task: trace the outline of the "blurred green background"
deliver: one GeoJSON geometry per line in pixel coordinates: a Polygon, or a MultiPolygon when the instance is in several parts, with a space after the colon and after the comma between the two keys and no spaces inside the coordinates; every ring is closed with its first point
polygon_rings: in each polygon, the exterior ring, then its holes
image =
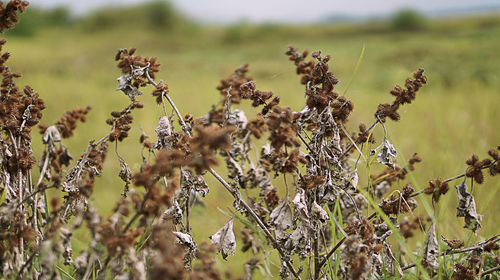
{"type": "MultiPolygon", "coordinates": [[[[342,94],[352,74],[364,45],[365,53],[347,95],[356,104],[347,129],[355,131],[360,122],[371,124],[377,104],[393,101],[389,91],[396,84],[402,85],[415,69],[424,68],[430,82],[419,92],[415,102],[401,108],[402,121],[388,123],[389,138],[403,158],[409,158],[415,151],[424,159],[412,174],[418,183],[417,190],[426,187],[429,179],[450,177],[465,172],[465,160],[474,153],[484,158],[488,149],[500,143],[500,14],[492,14],[438,18],[430,18],[411,10],[405,10],[389,17],[370,21],[304,24],[264,24],[236,23],[228,25],[199,24],[187,19],[165,2],[153,2],[137,6],[99,10],[75,17],[67,8],[43,9],[32,7],[21,17],[21,23],[6,35],[8,42],[4,49],[12,53],[9,64],[14,71],[24,73],[19,85],[30,84],[46,101],[43,123],[52,124],[67,110],[88,105],[93,107],[86,123],[80,124],[74,136],[65,142],[74,158],[79,157],[90,139],[99,139],[110,130],[105,121],[111,111],[123,109],[130,100],[117,89],[116,78],[121,75],[113,58],[118,48],[136,47],[142,56],[157,56],[162,64],[158,77],[169,84],[171,95],[182,112],[200,116],[221,100],[216,88],[221,78],[226,78],[239,64],[250,63],[250,74],[255,80],[258,89],[272,91],[281,97],[281,103],[299,112],[304,101],[304,87],[300,84],[293,65],[284,54],[288,45],[292,44],[300,49],[318,50],[332,55],[331,68],[340,82],[336,90],[342,94]]],[[[436,207],[440,231],[447,237],[475,241],[498,233],[500,179],[488,177],[483,184],[474,188],[478,212],[484,215],[481,230],[473,237],[463,226],[463,220],[455,217],[457,200],[454,184],[436,207]]],[[[191,223],[196,241],[208,241],[208,236],[216,232],[228,219],[219,209],[232,212],[232,198],[217,182],[206,176],[211,190],[206,199],[207,208],[196,206],[193,210],[191,223]]],[[[156,106],[149,87],[139,99],[146,107],[134,113],[135,122],[129,138],[118,146],[119,154],[137,171],[141,160],[139,137],[142,129],[154,139],[157,120],[162,114],[162,107],[156,106]]],[[[92,202],[107,215],[120,197],[123,185],[118,177],[119,165],[115,152],[109,152],[104,176],[98,180],[92,202]]],[[[243,264],[252,253],[242,253],[238,243],[238,253],[227,262],[218,259],[218,266],[237,275],[243,274],[243,264]]],[[[84,231],[77,233],[73,243],[77,249],[87,245],[84,231]]],[[[414,250],[423,243],[423,235],[418,235],[410,241],[414,250]]],[[[41,154],[41,137],[37,134],[35,152],[38,159],[41,154]]],[[[374,132],[379,141],[383,132],[380,128],[374,132]]],[[[237,238],[242,224],[235,223],[237,238]]],[[[417,200],[425,199],[430,204],[429,197],[420,196],[417,200]]],[[[277,275],[277,268],[272,266],[272,274],[277,275]]],[[[422,206],[418,213],[426,216],[422,206]]],[[[280,178],[274,185],[282,186],[280,178]]]]}

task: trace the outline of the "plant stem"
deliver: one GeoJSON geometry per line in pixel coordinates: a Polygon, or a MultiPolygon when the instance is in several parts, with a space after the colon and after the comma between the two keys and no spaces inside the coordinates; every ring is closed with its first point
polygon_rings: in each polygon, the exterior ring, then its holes
{"type": "Polygon", "coordinates": [[[496,271],[500,271],[500,266],[499,266],[492,268],[482,272],[481,275],[482,276],[489,274],[490,274],[496,271]]]}
{"type": "MultiPolygon", "coordinates": [[[[353,147],[355,147],[354,143],[350,144],[339,157],[339,160],[341,160],[351,151],[353,147]]],[[[375,127],[375,126],[379,121],[378,117],[377,120],[370,125],[367,129],[366,132],[368,132],[375,127]]]]}
{"type": "MultiPolygon", "coordinates": [[[[496,242],[500,241],[500,234],[498,234],[482,242],[478,243],[478,245],[467,248],[454,250],[451,251],[447,250],[443,252],[440,253],[439,256],[451,255],[456,254],[468,252],[483,248],[484,246],[490,242],[496,243],[496,242]]],[[[403,269],[401,270],[406,270],[415,267],[416,263],[413,263],[401,268],[403,269]]]]}
{"type": "Polygon", "coordinates": [[[345,242],[346,238],[345,235],[328,253],[324,259],[323,259],[319,265],[319,268],[321,268],[326,262],[341,245],[345,242]]]}

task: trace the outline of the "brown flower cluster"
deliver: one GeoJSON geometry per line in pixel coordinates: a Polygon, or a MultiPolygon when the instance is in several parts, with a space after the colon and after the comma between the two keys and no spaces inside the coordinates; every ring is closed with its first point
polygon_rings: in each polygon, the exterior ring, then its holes
{"type": "Polygon", "coordinates": [[[119,254],[122,254],[128,251],[129,248],[135,249],[136,239],[143,234],[144,229],[140,228],[135,228],[123,233],[122,230],[123,225],[118,223],[114,224],[110,222],[104,222],[99,229],[99,233],[102,237],[101,242],[106,247],[108,254],[109,258],[115,257],[119,254]]]}
{"type": "Polygon", "coordinates": [[[128,49],[119,49],[115,57],[115,61],[119,61],[117,66],[122,70],[122,73],[131,75],[134,80],[132,84],[135,88],[143,87],[148,84],[147,77],[143,69],[146,67],[151,78],[154,79],[155,77],[154,73],[160,72],[159,71],[160,64],[156,57],[143,57],[135,54],[137,48],[132,48],[128,49]]]}
{"type": "Polygon", "coordinates": [[[410,197],[414,193],[414,189],[410,183],[408,183],[403,187],[402,191],[392,195],[388,200],[383,199],[379,205],[380,208],[388,215],[393,214],[397,215],[400,213],[407,213],[413,210],[417,205],[415,200],[410,197]]]}
{"type": "Polygon", "coordinates": [[[296,147],[300,146],[300,141],[299,143],[297,139],[297,135],[299,128],[297,122],[301,114],[294,112],[288,107],[283,108],[276,106],[269,114],[266,122],[268,129],[270,132],[269,140],[271,141],[271,146],[277,151],[281,150],[282,147],[296,147]]]}
{"type": "Polygon", "coordinates": [[[262,111],[262,115],[266,115],[273,107],[279,104],[280,100],[279,96],[274,97],[269,103],[268,101],[274,94],[270,91],[264,91],[256,90],[254,81],[250,81],[240,86],[240,92],[241,98],[246,99],[251,99],[253,107],[257,107],[261,105],[265,105],[262,111]]]}
{"type": "Polygon", "coordinates": [[[489,172],[491,176],[496,176],[494,175],[500,174],[500,156],[498,151],[500,150],[500,144],[495,151],[495,149],[489,149],[488,154],[492,159],[487,158],[480,160],[478,156],[474,154],[468,159],[467,159],[466,163],[468,167],[466,171],[466,176],[475,179],[473,180],[479,184],[482,184],[484,180],[483,169],[489,168],[489,172]]]}
{"type": "Polygon", "coordinates": [[[415,152],[408,161],[407,167],[400,167],[395,165],[395,169],[388,167],[378,174],[370,174],[371,181],[376,183],[384,181],[388,183],[390,187],[396,182],[400,180],[404,180],[408,172],[407,168],[412,171],[416,170],[415,169],[415,164],[420,162],[423,160],[415,152]]]}
{"type": "MultiPolygon", "coordinates": [[[[88,107],[73,109],[75,110],[65,112],[61,117],[55,124],[63,139],[64,138],[68,138],[73,136],[73,132],[77,127],[78,121],[85,122],[86,120],[86,116],[92,108],[91,106],[86,106],[88,107]]],[[[39,126],[41,135],[45,133],[49,125],[41,124],[39,126]]]]}
{"type": "Polygon", "coordinates": [[[134,184],[137,186],[142,186],[147,189],[155,184],[160,176],[165,176],[169,179],[175,175],[175,169],[179,168],[185,165],[185,153],[181,152],[177,150],[160,150],[157,155],[155,164],[151,165],[147,165],[142,168],[142,172],[134,174],[134,184]]]}
{"type": "MultiPolygon", "coordinates": [[[[86,160],[85,166],[91,168],[95,168],[98,172],[102,171],[104,162],[108,151],[108,147],[107,143],[103,142],[103,143],[97,146],[93,146],[88,155],[87,162],[86,160]]],[[[98,174],[94,174],[92,176],[96,175],[98,174]]]]}
{"type": "Polygon", "coordinates": [[[0,72],[2,79],[0,86],[1,99],[0,110],[0,123],[4,127],[9,130],[15,135],[19,132],[24,139],[30,140],[30,128],[38,123],[42,116],[41,111],[46,108],[43,100],[39,98],[39,96],[31,87],[27,86],[21,91],[17,86],[14,79],[21,77],[21,74],[11,72],[10,68],[5,64],[11,55],[8,52],[2,53],[2,48],[6,41],[6,40],[0,40],[0,72]]]}
{"type": "Polygon", "coordinates": [[[387,117],[395,121],[399,121],[400,117],[399,113],[397,112],[401,105],[408,104],[412,102],[416,97],[416,93],[423,85],[427,83],[427,79],[425,75],[423,75],[424,69],[419,69],[413,73],[414,80],[407,78],[405,84],[406,90],[397,85],[389,92],[396,97],[392,104],[379,104],[375,116],[377,118],[384,122],[387,117]]]}
{"type": "Polygon", "coordinates": [[[29,1],[17,0],[11,0],[4,6],[3,2],[0,1],[0,32],[2,32],[6,29],[10,29],[14,27],[14,26],[19,20],[18,13],[24,13],[26,8],[29,4],[29,1]]]}
{"type": "Polygon", "coordinates": [[[244,133],[246,134],[246,130],[247,131],[251,132],[254,137],[258,139],[260,139],[262,136],[267,130],[265,119],[260,115],[255,118],[250,120],[247,125],[246,129],[244,133]]]}
{"type": "Polygon", "coordinates": [[[307,97],[306,104],[309,109],[315,109],[319,112],[321,112],[327,107],[332,107],[332,114],[336,120],[346,122],[354,107],[352,102],[334,92],[335,86],[338,82],[333,73],[329,72],[329,68],[328,63],[330,59],[329,55],[322,57],[319,51],[312,53],[312,57],[317,61],[312,60],[305,62],[308,52],[307,50],[300,55],[296,47],[289,46],[286,55],[288,55],[290,60],[294,61],[297,68],[297,74],[301,75],[301,83],[306,85],[306,91],[305,93],[307,97]]]}
{"type": "MultiPolygon", "coordinates": [[[[164,224],[155,224],[151,231],[151,238],[147,241],[149,247],[153,248],[158,253],[155,253],[155,257],[150,259],[151,268],[149,270],[150,279],[164,279],[181,280],[186,278],[185,276],[186,272],[183,260],[184,249],[174,244],[174,239],[171,228],[164,224]]],[[[207,257],[199,257],[206,261],[207,257]]],[[[208,267],[208,263],[204,263],[208,267]]],[[[209,265],[213,267],[213,264],[209,265]]],[[[203,279],[202,277],[197,279],[203,279]]]]}
{"type": "MultiPolygon", "coordinates": [[[[251,77],[246,76],[246,74],[249,70],[248,71],[249,64],[244,64],[236,69],[230,76],[225,79],[222,79],[217,87],[223,97],[224,104],[229,96],[229,98],[233,104],[239,104],[244,95],[241,90],[241,86],[253,80],[251,77]]],[[[245,89],[245,87],[242,88],[245,89]]]]}
{"type": "Polygon", "coordinates": [[[481,258],[480,253],[473,251],[467,258],[467,264],[461,263],[463,262],[458,262],[454,264],[454,272],[452,278],[454,280],[473,280],[477,279],[480,274],[482,267],[482,262],[481,258]]]}
{"type": "Polygon", "coordinates": [[[308,190],[312,190],[316,188],[316,187],[325,183],[325,178],[322,176],[316,176],[308,174],[307,174],[303,176],[302,175],[298,183],[300,186],[302,188],[307,191],[308,190]]]}
{"type": "Polygon", "coordinates": [[[370,132],[367,128],[367,127],[364,123],[360,123],[358,127],[360,129],[359,130],[358,134],[353,136],[353,138],[357,144],[362,144],[367,142],[371,143],[375,143],[375,139],[372,133],[371,135],[370,132]]]}
{"type": "Polygon", "coordinates": [[[371,256],[375,254],[379,254],[383,250],[383,245],[377,242],[375,238],[375,228],[368,220],[363,218],[361,221],[357,220],[353,222],[343,229],[348,235],[347,239],[344,243],[344,247],[341,255],[346,264],[348,265],[349,269],[344,277],[351,279],[367,279],[366,275],[370,270],[372,265],[371,256]]]}
{"type": "Polygon", "coordinates": [[[5,64],[10,56],[10,53],[2,53],[2,48],[6,41],[0,39],[0,73],[3,78],[0,85],[1,100],[0,107],[0,126],[7,132],[6,144],[10,144],[11,148],[4,151],[8,158],[5,162],[9,170],[14,172],[21,169],[24,174],[34,165],[35,161],[31,149],[31,128],[38,123],[42,116],[41,112],[45,109],[45,105],[43,101],[39,96],[31,87],[27,86],[21,91],[17,86],[14,79],[21,77],[21,74],[11,72],[10,68],[5,64]],[[17,144],[12,142],[18,137],[17,144]]]}
{"type": "Polygon", "coordinates": [[[109,136],[109,141],[114,142],[115,140],[122,141],[128,136],[128,132],[131,128],[130,125],[134,119],[131,115],[132,110],[139,108],[143,108],[142,103],[134,102],[121,111],[114,111],[110,113],[113,118],[105,120],[107,124],[113,127],[113,129],[109,136]]]}
{"type": "Polygon", "coordinates": [[[204,170],[208,169],[212,166],[218,164],[218,161],[214,154],[215,149],[225,151],[231,148],[231,140],[230,135],[237,129],[233,126],[220,127],[214,125],[209,127],[195,126],[194,128],[196,135],[191,139],[190,144],[191,151],[190,158],[187,165],[193,168],[199,175],[204,170]]]}
{"type": "Polygon", "coordinates": [[[439,179],[430,180],[429,183],[429,187],[425,188],[424,191],[425,194],[432,195],[435,202],[439,201],[440,196],[445,194],[448,192],[449,188],[448,183],[438,178],[439,179]]]}
{"type": "Polygon", "coordinates": [[[261,156],[260,163],[268,170],[274,170],[275,172],[286,173],[293,173],[297,171],[298,165],[300,163],[304,164],[307,163],[307,159],[303,156],[298,148],[296,148],[291,151],[286,152],[282,150],[275,151],[268,155],[261,156]]]}
{"type": "Polygon", "coordinates": [[[498,145],[497,148],[497,150],[493,149],[490,149],[488,152],[489,156],[491,157],[493,162],[491,164],[489,169],[491,177],[492,176],[496,176],[494,175],[500,174],[500,155],[499,153],[500,149],[500,145],[498,145]]]}
{"type": "Polygon", "coordinates": [[[169,89],[168,84],[167,84],[163,82],[159,82],[152,93],[153,96],[157,98],[156,99],[157,104],[161,104],[163,101],[163,97],[164,95],[169,93],[169,89]]]}
{"type": "Polygon", "coordinates": [[[420,217],[416,217],[412,220],[411,221],[408,217],[404,217],[399,224],[399,228],[404,238],[406,239],[410,238],[414,236],[414,231],[424,225],[423,223],[423,219],[420,217]]]}

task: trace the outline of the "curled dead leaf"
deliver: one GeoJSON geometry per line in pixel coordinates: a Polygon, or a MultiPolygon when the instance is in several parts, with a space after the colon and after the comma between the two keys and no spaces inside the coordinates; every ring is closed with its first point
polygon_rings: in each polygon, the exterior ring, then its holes
{"type": "Polygon", "coordinates": [[[234,219],[230,219],[219,231],[217,231],[214,235],[210,236],[211,242],[217,246],[219,252],[221,252],[224,260],[225,260],[229,254],[234,255],[236,250],[236,241],[235,236],[233,230],[233,225],[234,219]]]}
{"type": "Polygon", "coordinates": [[[457,217],[464,217],[465,223],[465,228],[469,228],[474,232],[481,227],[480,223],[482,219],[481,215],[477,214],[476,210],[476,206],[474,198],[471,194],[467,192],[467,185],[464,183],[456,186],[459,203],[457,209],[457,217]]]}

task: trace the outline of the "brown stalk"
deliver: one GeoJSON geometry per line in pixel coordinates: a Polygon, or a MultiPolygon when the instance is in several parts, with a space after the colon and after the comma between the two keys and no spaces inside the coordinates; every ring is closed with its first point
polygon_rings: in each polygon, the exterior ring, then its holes
{"type": "MultiPolygon", "coordinates": [[[[452,250],[447,250],[443,252],[440,253],[439,256],[451,255],[456,254],[468,252],[483,248],[487,243],[491,242],[495,243],[499,241],[500,241],[500,234],[498,234],[488,239],[483,242],[478,243],[478,245],[462,249],[452,250]]],[[[401,270],[406,270],[416,266],[416,263],[413,263],[401,268],[403,269],[401,270]]],[[[493,272],[492,270],[490,273],[493,272]]]]}

